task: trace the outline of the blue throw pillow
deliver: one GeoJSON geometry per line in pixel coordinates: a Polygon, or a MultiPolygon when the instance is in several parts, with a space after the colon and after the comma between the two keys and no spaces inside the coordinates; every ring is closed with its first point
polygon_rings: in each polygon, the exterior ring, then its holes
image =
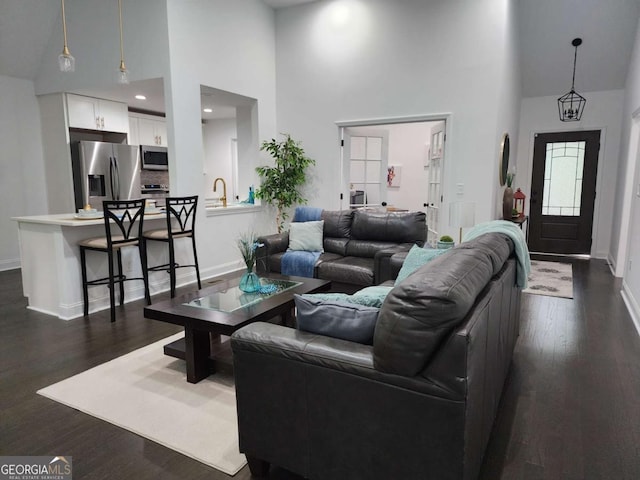
{"type": "Polygon", "coordinates": [[[299,330],[331,337],[369,345],[373,345],[373,336],[379,312],[379,308],[365,306],[343,301],[323,300],[312,295],[301,295],[295,294],[294,299],[297,311],[297,326],[299,330]]]}
{"type": "Polygon", "coordinates": [[[434,258],[449,251],[445,249],[426,249],[414,245],[409,252],[406,257],[395,281],[394,285],[399,285],[402,281],[419,268],[434,258]]]}

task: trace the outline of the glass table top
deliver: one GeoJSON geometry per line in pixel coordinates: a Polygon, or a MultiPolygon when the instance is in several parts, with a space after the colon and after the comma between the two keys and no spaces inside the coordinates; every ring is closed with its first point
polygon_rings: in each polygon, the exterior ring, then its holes
{"type": "Polygon", "coordinates": [[[267,293],[259,293],[261,292],[250,293],[242,292],[238,286],[228,288],[227,290],[217,292],[191,300],[183,305],[219,311],[227,313],[256,304],[268,298],[290,289],[294,288],[303,283],[292,281],[264,278],[260,278],[261,284],[264,286],[274,285],[275,289],[272,287],[264,290],[274,290],[267,293]]]}

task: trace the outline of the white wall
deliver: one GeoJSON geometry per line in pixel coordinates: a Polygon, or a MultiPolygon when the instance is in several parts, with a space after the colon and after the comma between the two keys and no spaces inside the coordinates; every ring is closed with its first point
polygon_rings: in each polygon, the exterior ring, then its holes
{"type": "Polygon", "coordinates": [[[9,218],[17,216],[37,215],[46,212],[47,206],[46,202],[47,194],[44,177],[44,170],[39,111],[35,95],[33,82],[4,76],[0,76],[0,154],[0,270],[19,268],[20,262],[17,224],[9,218]]]}
{"type": "Polygon", "coordinates": [[[308,189],[315,197],[311,203],[338,209],[341,180],[336,174],[339,164],[338,129],[334,122],[341,121],[446,113],[451,113],[451,132],[446,149],[445,204],[452,200],[455,184],[464,183],[465,199],[478,202],[477,220],[481,221],[494,218],[495,191],[497,187],[497,152],[501,130],[517,131],[517,114],[501,118],[499,129],[497,123],[498,112],[518,107],[517,89],[505,84],[514,80],[506,76],[503,66],[513,64],[505,55],[504,43],[511,18],[509,14],[513,2],[507,0],[470,0],[426,2],[420,0],[370,1],[347,0],[342,2],[322,1],[277,11],[276,18],[277,45],[277,69],[278,131],[291,133],[294,138],[301,141],[308,154],[317,161],[317,184],[308,189]]]}
{"type": "Polygon", "coordinates": [[[638,126],[637,112],[640,107],[640,25],[639,27],[627,77],[624,95],[624,107],[622,123],[621,153],[617,179],[615,186],[615,197],[614,210],[617,214],[612,226],[611,257],[617,261],[616,273],[623,276],[623,297],[640,333],[640,258],[638,254],[638,249],[640,234],[640,197],[637,189],[640,182],[640,161],[635,150],[637,146],[638,126]],[[635,123],[631,117],[636,113],[635,123]]]}
{"type": "Polygon", "coordinates": [[[621,90],[599,92],[581,92],[587,100],[586,107],[581,121],[568,123],[559,121],[556,96],[548,97],[524,98],[522,102],[520,120],[520,139],[517,145],[517,170],[514,187],[520,187],[527,196],[526,207],[527,214],[529,206],[534,138],[535,133],[583,130],[601,130],[601,146],[599,155],[596,185],[596,196],[594,210],[593,239],[591,255],[598,258],[608,258],[611,246],[611,230],[614,216],[615,188],[620,152],[619,152],[624,94],[621,90]]]}
{"type": "MultiPolygon", "coordinates": [[[[228,202],[234,201],[234,195],[240,195],[232,190],[232,169],[231,140],[236,138],[236,118],[224,119],[209,120],[203,126],[203,141],[205,157],[204,160],[204,181],[205,197],[222,197],[222,192],[219,184],[218,191],[214,194],[212,190],[214,180],[219,177],[224,179],[227,185],[227,196],[228,202]]],[[[248,197],[248,193],[244,197],[241,195],[241,199],[248,197]]]]}

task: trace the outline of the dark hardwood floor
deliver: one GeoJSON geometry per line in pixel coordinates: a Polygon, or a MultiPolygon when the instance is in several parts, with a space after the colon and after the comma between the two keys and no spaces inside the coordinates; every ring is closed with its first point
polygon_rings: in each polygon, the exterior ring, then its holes
{"type": "MultiPolygon", "coordinates": [[[[481,474],[483,480],[510,479],[640,479],[640,340],[620,296],[620,281],[613,278],[605,261],[575,261],[574,266],[574,300],[523,294],[521,334],[481,474]]],[[[64,321],[26,309],[26,301],[23,297],[19,271],[0,272],[0,455],[73,455],[75,479],[226,479],[231,477],[136,435],[36,394],[36,390],[180,331],[179,327],[144,319],[142,315],[143,302],[130,303],[118,311],[116,323],[110,324],[107,311],[91,315],[88,319],[64,321]]],[[[276,480],[293,480],[299,478],[276,468],[269,477],[276,480]]],[[[233,479],[244,480],[251,478],[246,466],[233,479]]]]}

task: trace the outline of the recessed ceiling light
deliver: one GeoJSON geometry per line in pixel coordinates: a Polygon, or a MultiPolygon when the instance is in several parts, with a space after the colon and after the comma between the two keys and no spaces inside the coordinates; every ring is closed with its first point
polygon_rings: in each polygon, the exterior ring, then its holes
{"type": "Polygon", "coordinates": [[[212,113],[212,109],[210,108],[205,108],[204,107],[203,112],[208,113],[212,113]]]}
{"type": "Polygon", "coordinates": [[[146,96],[139,94],[134,96],[136,97],[135,98],[139,100],[146,100],[146,96]]]}

